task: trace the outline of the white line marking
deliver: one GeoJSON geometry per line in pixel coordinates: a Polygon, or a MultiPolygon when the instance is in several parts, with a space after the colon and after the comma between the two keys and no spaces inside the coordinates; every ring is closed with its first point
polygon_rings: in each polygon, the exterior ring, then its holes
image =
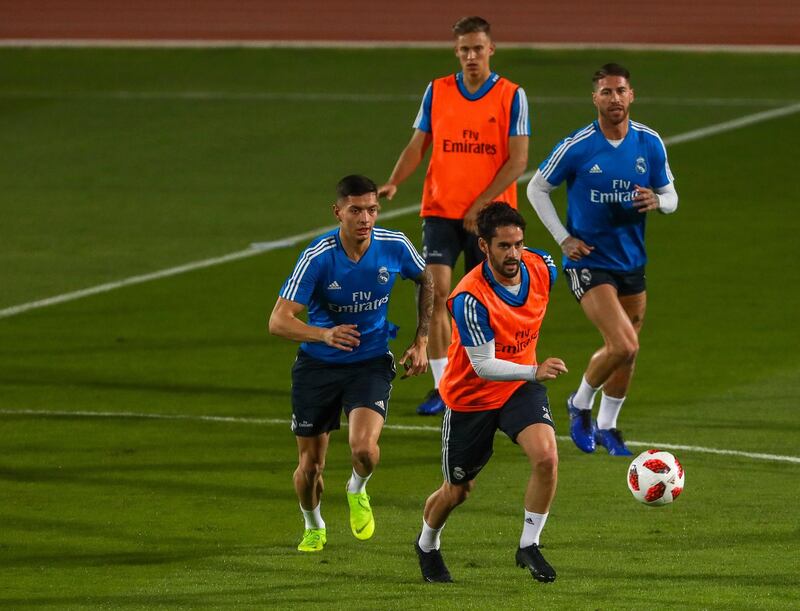
{"type": "MultiPolygon", "coordinates": [[[[0,409],[0,415],[11,416],[28,416],[48,418],[88,418],[111,419],[133,419],[187,421],[265,425],[283,425],[289,428],[290,422],[284,419],[224,416],[144,413],[128,412],[109,412],[50,410],[18,410],[0,409]]],[[[625,441],[630,446],[686,451],[690,452],[732,456],[777,462],[784,462],[800,464],[800,457],[721,449],[687,445],[669,444],[657,442],[625,441]]],[[[440,432],[440,427],[424,425],[399,425],[387,424],[382,428],[391,430],[408,431],[440,432]]],[[[570,436],[556,436],[560,441],[570,441],[570,436]]]]}
{"type": "MultiPolygon", "coordinates": [[[[216,91],[142,91],[121,90],[86,92],[62,91],[19,91],[0,91],[0,99],[69,100],[170,101],[181,101],[194,102],[201,101],[218,102],[240,101],[267,102],[332,102],[355,103],[412,102],[418,103],[421,98],[421,93],[405,94],[359,93],[333,92],[291,92],[262,91],[242,92],[216,91]]],[[[659,97],[636,97],[637,104],[668,106],[713,107],[768,106],[776,106],[796,103],[793,99],[761,98],[681,98],[659,97]]],[[[562,105],[566,104],[585,105],[590,98],[586,96],[529,96],[529,101],[535,105],[562,105]]]]}
{"type": "Polygon", "coordinates": [[[800,103],[796,103],[788,106],[749,115],[700,129],[694,130],[665,139],[665,144],[677,144],[700,139],[707,136],[729,131],[779,117],[787,116],[795,113],[800,112],[800,103]]]}
{"type": "MultiPolygon", "coordinates": [[[[0,310],[0,319],[17,315],[32,310],[106,292],[124,287],[176,275],[249,257],[280,248],[290,247],[330,230],[336,226],[330,226],[274,241],[253,243],[250,248],[218,257],[187,263],[179,266],[103,284],[96,286],[10,307],[0,310]]],[[[663,139],[666,146],[698,140],[713,135],[733,130],[760,122],[800,112],[800,102],[784,107],[749,115],[663,139]]],[[[417,204],[381,213],[381,219],[395,218],[419,210],[419,202],[417,204]]],[[[536,170],[521,175],[520,181],[529,180],[536,170]]]]}
{"type": "MultiPolygon", "coordinates": [[[[0,40],[0,47],[56,47],[89,48],[105,47],[116,48],[324,48],[351,49],[452,49],[452,43],[440,41],[351,41],[329,40],[221,40],[175,39],[152,40],[148,39],[58,39],[25,38],[0,40]]],[[[598,42],[576,43],[547,43],[503,42],[502,49],[571,50],[587,50],[606,49],[653,52],[740,53],[766,53],[793,54],[800,53],[800,45],[666,44],[610,43],[598,42]]]]}

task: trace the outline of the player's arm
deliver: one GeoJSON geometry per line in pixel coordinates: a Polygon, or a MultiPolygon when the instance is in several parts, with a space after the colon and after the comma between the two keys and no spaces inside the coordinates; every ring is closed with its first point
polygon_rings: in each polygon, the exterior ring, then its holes
{"type": "Polygon", "coordinates": [[[652,189],[646,188],[636,185],[636,194],[634,197],[634,205],[640,213],[656,210],[664,214],[669,214],[676,211],[678,204],[678,195],[673,183],[671,182],[661,187],[652,189]]]}
{"type": "Polygon", "coordinates": [[[520,177],[527,167],[529,139],[527,135],[509,136],[509,157],[504,164],[498,171],[492,181],[487,187],[475,200],[465,215],[463,222],[465,229],[477,234],[477,216],[480,211],[499,196],[515,181],[520,177]]]}
{"type": "Polygon", "coordinates": [[[663,141],[658,134],[648,140],[651,172],[650,183],[661,186],[650,188],[646,188],[635,184],[636,192],[633,205],[641,213],[656,210],[664,214],[669,214],[676,211],[678,203],[678,194],[674,187],[674,178],[669,165],[666,148],[663,141]]]}
{"type": "Polygon", "coordinates": [[[432,274],[425,268],[418,276],[413,279],[417,286],[418,323],[414,340],[402,356],[399,362],[406,370],[401,379],[427,372],[428,366],[427,349],[430,321],[433,309],[433,295],[434,287],[432,274]]]}
{"type": "Polygon", "coordinates": [[[576,261],[586,255],[590,254],[594,247],[587,244],[578,238],[571,236],[560,220],[553,203],[550,194],[557,187],[548,182],[538,169],[528,185],[527,196],[539,218],[561,248],[563,253],[570,259],[576,261]]]}
{"type": "Polygon", "coordinates": [[[540,382],[556,378],[567,371],[566,365],[561,359],[553,357],[546,358],[539,366],[526,365],[496,358],[494,339],[482,345],[465,347],[473,368],[478,376],[484,379],[495,381],[513,381],[520,380],[540,382]]]}
{"type": "Polygon", "coordinates": [[[310,325],[303,321],[298,317],[305,308],[303,304],[280,297],[277,300],[269,319],[269,332],[274,335],[298,342],[321,342],[338,349],[349,352],[360,343],[358,331],[355,324],[345,324],[327,328],[310,325]]]}
{"type": "Polygon", "coordinates": [[[494,332],[490,324],[488,311],[484,305],[469,293],[461,293],[452,300],[452,314],[458,330],[460,340],[466,351],[473,368],[478,376],[487,380],[502,381],[522,380],[531,381],[542,381],[554,378],[568,370],[561,359],[547,358],[540,366],[526,365],[496,358],[494,332]]]}
{"type": "Polygon", "coordinates": [[[397,187],[411,175],[421,163],[432,141],[432,134],[419,129],[415,129],[409,142],[401,153],[389,178],[385,184],[379,187],[378,192],[378,197],[386,197],[391,200],[397,191],[397,187]]]}

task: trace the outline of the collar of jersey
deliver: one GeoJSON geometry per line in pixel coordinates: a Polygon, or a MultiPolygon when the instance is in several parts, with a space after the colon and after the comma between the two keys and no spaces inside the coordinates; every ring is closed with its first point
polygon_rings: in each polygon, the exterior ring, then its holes
{"type": "Polygon", "coordinates": [[[628,137],[631,133],[632,129],[631,125],[631,121],[632,120],[628,119],[628,130],[625,136],[617,147],[615,147],[609,142],[605,135],[600,128],[599,122],[596,118],[593,122],[597,134],[610,148],[618,149],[624,145],[628,141],[628,137]]]}
{"type": "Polygon", "coordinates": [[[374,226],[370,234],[370,243],[367,249],[358,262],[351,260],[347,254],[342,244],[340,237],[340,229],[334,230],[334,236],[337,246],[337,250],[343,259],[353,265],[359,265],[367,256],[374,243],[374,226]]]}
{"type": "Polygon", "coordinates": [[[455,76],[457,86],[463,97],[470,101],[476,101],[486,95],[500,78],[496,73],[491,72],[488,78],[474,94],[470,93],[466,88],[463,81],[463,72],[458,72],[455,76]]]}
{"type": "Polygon", "coordinates": [[[521,276],[521,285],[519,293],[516,295],[508,290],[494,278],[494,276],[489,268],[489,263],[486,259],[482,265],[482,272],[484,278],[500,299],[509,305],[514,307],[518,307],[523,305],[527,299],[529,290],[530,276],[523,260],[520,262],[521,276]]]}

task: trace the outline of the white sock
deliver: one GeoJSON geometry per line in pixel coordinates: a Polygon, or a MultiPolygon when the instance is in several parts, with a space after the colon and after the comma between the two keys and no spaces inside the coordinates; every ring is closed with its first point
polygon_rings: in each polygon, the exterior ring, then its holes
{"type": "Polygon", "coordinates": [[[595,396],[600,387],[592,387],[583,375],[580,385],[573,398],[572,403],[576,408],[584,410],[590,410],[592,409],[595,396]]]}
{"type": "Polygon", "coordinates": [[[534,544],[539,544],[539,538],[548,517],[549,513],[540,514],[540,513],[529,512],[526,508],[524,524],[519,546],[520,548],[524,548],[534,544]]]}
{"type": "Polygon", "coordinates": [[[356,494],[364,492],[366,485],[372,474],[362,477],[353,468],[352,473],[347,485],[347,492],[350,493],[356,494]]]}
{"type": "Polygon", "coordinates": [[[428,361],[430,369],[434,379],[434,388],[438,389],[440,381],[447,363],[447,357],[442,358],[432,359],[428,361]]]}
{"type": "Polygon", "coordinates": [[[626,397],[618,398],[608,396],[603,392],[601,395],[601,400],[597,418],[597,425],[599,429],[607,429],[616,428],[618,416],[626,397]]]}
{"type": "Polygon", "coordinates": [[[445,525],[437,529],[432,528],[423,520],[422,531],[418,541],[418,544],[422,551],[427,553],[433,550],[438,550],[440,547],[440,534],[445,525]]]}
{"type": "Polygon", "coordinates": [[[321,504],[320,502],[314,510],[305,510],[301,504],[300,508],[305,522],[305,529],[316,529],[325,528],[325,523],[321,515],[321,504]]]}

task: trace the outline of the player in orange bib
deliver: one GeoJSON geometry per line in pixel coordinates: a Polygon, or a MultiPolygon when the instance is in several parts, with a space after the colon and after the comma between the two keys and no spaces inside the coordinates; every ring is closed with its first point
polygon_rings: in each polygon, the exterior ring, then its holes
{"type": "Polygon", "coordinates": [[[411,175],[421,163],[428,149],[432,151],[424,183],[421,211],[423,222],[423,256],[434,280],[434,306],[428,346],[429,364],[434,380],[434,388],[416,411],[424,415],[440,413],[445,408],[438,389],[447,360],[447,350],[450,338],[450,324],[446,303],[451,287],[453,267],[463,250],[465,273],[482,261],[484,256],[478,246],[476,221],[478,212],[491,201],[504,200],[516,209],[516,180],[526,169],[530,129],[527,98],[523,88],[491,71],[490,59],[496,49],[490,33],[490,24],[481,17],[461,18],[454,26],[455,51],[462,68],[462,72],[433,80],[427,87],[416,119],[411,140],[402,152],[387,183],[379,188],[379,195],[392,199],[399,185],[411,175]]]}
{"type": "Polygon", "coordinates": [[[455,322],[445,371],[440,387],[446,406],[442,429],[442,466],[445,481],[426,501],[421,532],[415,544],[423,579],[432,582],[447,582],[452,580],[439,550],[439,536],[449,515],[473,491],[475,478],[491,457],[495,432],[500,429],[525,451],[532,468],[525,495],[524,523],[516,558],[518,566],[527,568],[539,582],[555,581],[555,571],[543,557],[538,544],[555,493],[558,461],[555,432],[544,382],[568,371],[560,358],[548,358],[537,365],[536,345],[557,269],[549,253],[524,247],[525,219],[506,203],[494,202],[478,214],[479,246],[488,259],[464,276],[450,296],[448,306],[455,322]]]}

